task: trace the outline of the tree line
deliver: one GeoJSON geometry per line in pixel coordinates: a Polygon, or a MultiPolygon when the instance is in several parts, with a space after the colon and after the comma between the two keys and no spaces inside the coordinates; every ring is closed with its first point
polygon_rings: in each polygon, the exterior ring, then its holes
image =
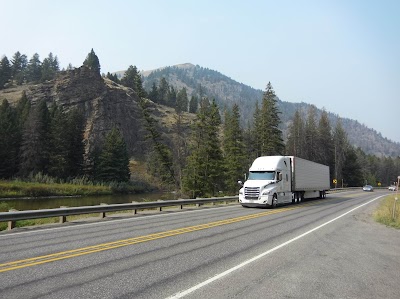
{"type": "MultiPolygon", "coordinates": [[[[236,194],[238,187],[236,181],[243,178],[253,160],[258,156],[269,155],[293,155],[330,166],[331,178],[346,186],[360,186],[367,183],[389,185],[395,180],[400,169],[400,158],[378,157],[365,154],[361,149],[351,146],[339,120],[333,128],[325,111],[318,120],[313,106],[306,112],[298,110],[294,114],[285,144],[280,128],[281,114],[277,106],[277,98],[272,85],[268,83],[260,103],[256,105],[252,118],[245,125],[241,125],[241,112],[238,104],[234,104],[232,108],[224,108],[222,112],[214,99],[193,96],[189,102],[186,88],[177,90],[162,77],[159,82],[153,82],[151,89],[146,91],[143,86],[142,77],[135,66],[130,66],[122,79],[108,73],[105,77],[133,89],[138,96],[148,134],[147,138],[152,143],[147,156],[147,163],[150,173],[166,185],[171,186],[192,197],[215,195],[221,191],[227,194],[236,194]],[[172,140],[165,140],[160,130],[160,126],[149,110],[149,101],[173,107],[176,113],[172,140]],[[192,122],[190,135],[187,139],[182,121],[184,112],[196,113],[196,119],[192,122]]],[[[116,127],[106,136],[104,144],[89,157],[84,153],[83,140],[84,118],[76,111],[62,111],[55,104],[48,108],[45,102],[40,102],[32,109],[24,94],[14,109],[4,100],[0,108],[0,178],[9,178],[17,176],[28,176],[33,173],[42,173],[65,179],[85,175],[100,181],[129,181],[129,160],[124,139],[116,127]]],[[[92,48],[83,64],[100,72],[100,62],[92,48]]]]}
{"type": "Polygon", "coordinates": [[[115,127],[106,135],[104,143],[91,157],[86,157],[93,162],[86,164],[83,139],[84,127],[84,117],[78,110],[62,111],[54,102],[49,108],[43,99],[33,107],[24,94],[14,108],[4,99],[0,107],[0,179],[9,179],[17,177],[28,178],[40,174],[66,181],[86,176],[90,180],[105,182],[118,181],[116,182],[128,181],[130,177],[128,156],[125,142],[120,132],[115,127]]]}
{"type": "MultiPolygon", "coordinates": [[[[85,118],[78,110],[63,110],[54,103],[47,104],[45,100],[39,101],[33,106],[24,93],[14,108],[6,99],[1,103],[0,110],[0,179],[7,179],[18,177],[25,178],[39,174],[45,175],[65,181],[84,176],[92,180],[102,182],[125,182],[130,180],[129,158],[125,142],[119,130],[115,127],[106,135],[103,144],[90,155],[85,154],[84,145],[85,118]]],[[[100,71],[100,65],[97,57],[92,49],[82,64],[100,71]]]]}
{"type": "MultiPolygon", "coordinates": [[[[237,179],[243,179],[249,167],[254,159],[259,156],[270,155],[291,155],[330,166],[331,187],[344,187],[361,186],[365,184],[388,186],[395,181],[400,170],[400,158],[380,157],[365,154],[360,148],[353,147],[349,142],[340,120],[332,127],[326,111],[317,119],[315,106],[311,106],[308,111],[296,111],[290,125],[286,143],[284,142],[280,128],[280,112],[277,107],[277,98],[271,84],[268,83],[260,105],[256,105],[252,119],[245,128],[241,125],[240,108],[236,103],[231,109],[225,108],[222,115],[215,101],[207,98],[201,98],[195,120],[191,128],[191,134],[188,143],[173,144],[171,149],[165,148],[169,153],[154,160],[157,165],[172,165],[164,175],[170,182],[175,180],[176,186],[184,193],[192,197],[216,195],[222,190],[225,194],[234,194],[238,191],[237,179]],[[180,155],[174,154],[178,148],[180,155]],[[338,183],[334,184],[334,178],[338,183]],[[180,172],[181,176],[175,174],[180,172]]],[[[180,131],[175,130],[176,140],[183,140],[180,131]]],[[[159,175],[163,168],[156,167],[159,175]]],[[[178,128],[180,119],[178,112],[177,123],[178,128]]],[[[159,135],[157,143],[161,141],[159,135]]]]}
{"type": "MultiPolygon", "coordinates": [[[[58,57],[51,52],[41,61],[38,53],[36,53],[28,60],[28,56],[17,51],[12,57],[11,62],[4,54],[0,61],[0,90],[15,85],[20,85],[28,83],[39,83],[51,80],[55,78],[56,74],[60,72],[60,69],[58,57]]],[[[83,64],[93,69],[96,69],[100,74],[100,65],[99,60],[93,49],[87,56],[83,64]]],[[[69,64],[67,70],[73,69],[73,65],[69,64]]]]}
{"type": "Polygon", "coordinates": [[[355,147],[351,145],[343,128],[340,119],[333,128],[330,123],[327,112],[323,111],[319,119],[316,118],[316,106],[310,106],[308,111],[297,110],[294,115],[289,130],[286,146],[286,150],[288,154],[292,155],[327,165],[330,167],[330,177],[337,180],[337,187],[345,186],[359,186],[367,184],[387,186],[394,183],[400,171],[400,157],[380,157],[365,154],[362,149],[355,147]]]}

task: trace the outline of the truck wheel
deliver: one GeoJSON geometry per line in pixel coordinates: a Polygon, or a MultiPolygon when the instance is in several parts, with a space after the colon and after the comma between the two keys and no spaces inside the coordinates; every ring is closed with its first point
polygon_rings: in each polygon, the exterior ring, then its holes
{"type": "Polygon", "coordinates": [[[277,200],[277,196],[275,193],[272,200],[272,204],[271,207],[272,209],[277,207],[277,203],[278,205],[277,200]]]}

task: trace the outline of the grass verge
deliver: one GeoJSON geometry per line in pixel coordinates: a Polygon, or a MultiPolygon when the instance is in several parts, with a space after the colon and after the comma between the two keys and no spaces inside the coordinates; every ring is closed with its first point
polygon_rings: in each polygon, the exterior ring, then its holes
{"type": "Polygon", "coordinates": [[[398,200],[395,204],[395,199],[396,195],[394,194],[384,198],[381,202],[378,208],[374,213],[374,220],[385,225],[399,229],[400,229],[400,200],[398,200]]]}

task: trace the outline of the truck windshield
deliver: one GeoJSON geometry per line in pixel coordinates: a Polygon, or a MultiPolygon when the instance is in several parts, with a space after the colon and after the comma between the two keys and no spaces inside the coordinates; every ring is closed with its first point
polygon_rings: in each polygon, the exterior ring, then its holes
{"type": "Polygon", "coordinates": [[[248,179],[251,180],[275,180],[275,172],[273,171],[253,171],[249,173],[249,175],[248,179]]]}

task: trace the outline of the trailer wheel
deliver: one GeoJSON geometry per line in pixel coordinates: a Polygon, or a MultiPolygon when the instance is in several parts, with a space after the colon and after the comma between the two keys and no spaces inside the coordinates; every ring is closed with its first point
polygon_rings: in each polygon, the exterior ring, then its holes
{"type": "Polygon", "coordinates": [[[298,203],[302,202],[304,199],[304,192],[300,192],[299,195],[300,195],[298,199],[298,203]]]}
{"type": "Polygon", "coordinates": [[[298,202],[297,195],[296,193],[293,193],[292,204],[296,204],[298,202]]]}

